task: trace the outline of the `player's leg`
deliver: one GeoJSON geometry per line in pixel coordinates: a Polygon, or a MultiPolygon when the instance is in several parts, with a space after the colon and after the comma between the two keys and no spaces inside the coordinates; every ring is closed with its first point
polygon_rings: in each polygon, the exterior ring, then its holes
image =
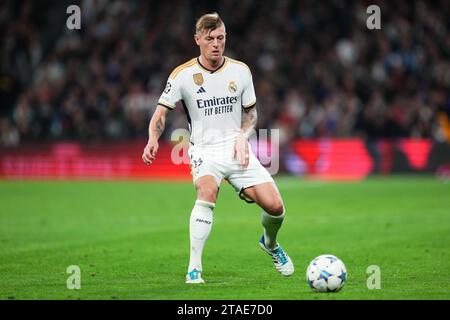
{"type": "Polygon", "coordinates": [[[259,243],[263,250],[267,252],[272,258],[276,269],[284,276],[289,276],[293,274],[294,270],[294,266],[290,258],[277,241],[277,234],[282,225],[285,215],[284,205],[280,194],[274,182],[266,182],[251,186],[242,190],[242,191],[246,197],[252,200],[262,208],[262,223],[264,230],[264,234],[260,239],[259,243]]]}
{"type": "Polygon", "coordinates": [[[271,182],[261,183],[247,188],[243,190],[244,195],[254,201],[256,204],[262,208],[262,224],[264,228],[264,238],[266,247],[272,250],[277,247],[277,234],[283,222],[285,216],[284,209],[284,205],[280,194],[275,184],[271,182]]]}
{"type": "Polygon", "coordinates": [[[249,164],[246,169],[232,170],[227,179],[239,193],[239,196],[245,200],[249,199],[258,204],[262,209],[262,224],[264,229],[264,233],[260,239],[259,244],[271,257],[277,270],[284,276],[290,276],[294,271],[294,267],[290,258],[277,241],[277,236],[285,217],[285,213],[283,201],[273,179],[270,174],[261,164],[254,154],[250,152],[249,164]]]}
{"type": "Polygon", "coordinates": [[[215,204],[218,191],[218,186],[216,178],[210,175],[206,175],[199,178],[195,182],[195,184],[197,195],[196,201],[190,217],[190,226],[189,230],[190,234],[190,257],[188,271],[186,278],[186,283],[205,283],[201,276],[203,268],[202,267],[202,255],[204,247],[212,228],[213,218],[213,211],[215,204]]]}

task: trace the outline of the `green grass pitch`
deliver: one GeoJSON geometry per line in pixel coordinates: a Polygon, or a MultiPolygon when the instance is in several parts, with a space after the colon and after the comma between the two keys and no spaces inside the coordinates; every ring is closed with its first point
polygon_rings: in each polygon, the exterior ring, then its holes
{"type": "Polygon", "coordinates": [[[192,183],[177,182],[0,182],[0,299],[273,299],[450,299],[450,185],[433,177],[408,176],[402,177],[371,178],[362,182],[320,182],[288,177],[276,179],[286,205],[287,215],[278,239],[294,261],[296,271],[292,277],[284,278],[276,272],[269,257],[257,245],[262,232],[260,209],[238,199],[231,186],[222,185],[214,215],[213,229],[205,249],[203,262],[205,285],[186,285],[184,281],[188,260],[188,222],[195,195],[192,183]],[[305,268],[314,257],[327,253],[334,254],[343,260],[348,270],[348,282],[339,293],[313,293],[305,282],[305,268]],[[81,270],[81,290],[69,290],[66,286],[68,265],[78,265],[81,270]],[[369,290],[366,285],[369,275],[365,273],[368,265],[378,265],[381,270],[381,290],[369,290]]]}

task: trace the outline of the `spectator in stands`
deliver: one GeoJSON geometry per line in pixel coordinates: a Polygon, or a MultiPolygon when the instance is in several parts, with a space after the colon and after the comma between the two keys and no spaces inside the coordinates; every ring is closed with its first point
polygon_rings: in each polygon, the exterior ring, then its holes
{"type": "MultiPolygon", "coordinates": [[[[281,128],[283,142],[288,143],[292,138],[347,137],[363,136],[372,139],[382,137],[422,137],[448,141],[446,118],[450,96],[450,36],[447,31],[450,26],[450,2],[402,1],[379,1],[383,17],[381,30],[370,31],[365,27],[366,9],[360,1],[331,2],[303,1],[282,1],[263,3],[259,1],[227,1],[212,4],[208,0],[191,3],[178,2],[176,8],[166,2],[128,1],[82,1],[82,30],[69,32],[55,15],[37,19],[36,6],[44,6],[47,0],[18,2],[6,0],[0,11],[0,35],[3,40],[0,44],[0,82],[2,145],[17,145],[19,141],[76,139],[83,140],[98,140],[145,137],[147,124],[165,80],[172,69],[196,53],[191,46],[192,34],[187,27],[204,12],[217,11],[225,18],[231,35],[229,48],[235,47],[234,43],[244,43],[239,58],[252,65],[255,86],[258,96],[259,128],[281,128]],[[59,27],[60,33],[47,32],[59,27]]],[[[170,115],[175,118],[171,123],[185,125],[185,116],[181,109],[170,115]]],[[[232,57],[234,52],[225,52],[232,57]]],[[[171,131],[166,130],[166,139],[171,131]]]]}

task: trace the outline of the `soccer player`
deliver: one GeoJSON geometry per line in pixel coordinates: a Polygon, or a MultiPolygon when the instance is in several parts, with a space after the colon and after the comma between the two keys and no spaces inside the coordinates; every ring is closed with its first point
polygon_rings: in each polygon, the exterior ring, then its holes
{"type": "Polygon", "coordinates": [[[277,241],[277,234],[285,217],[284,205],[279,192],[271,176],[254,155],[248,140],[257,122],[256,99],[251,72],[246,64],[223,55],[225,47],[226,37],[225,25],[217,13],[203,15],[197,20],[194,38],[200,50],[200,56],[192,59],[174,69],[170,76],[149,124],[149,139],[142,156],[143,161],[148,165],[155,159],[158,149],[158,140],[164,130],[167,112],[175,108],[177,102],[181,101],[187,116],[190,133],[189,159],[197,196],[190,218],[190,259],[185,283],[204,283],[202,276],[202,253],[213,224],[213,212],[221,180],[225,179],[233,186],[241,199],[255,203],[262,208],[262,224],[264,232],[259,241],[259,245],[272,259],[277,270],[284,276],[293,275],[294,267],[290,258],[277,241]]]}

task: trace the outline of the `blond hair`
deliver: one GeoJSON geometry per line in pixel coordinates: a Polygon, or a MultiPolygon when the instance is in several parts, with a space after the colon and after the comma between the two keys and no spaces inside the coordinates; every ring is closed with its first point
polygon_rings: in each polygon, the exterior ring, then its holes
{"type": "Polygon", "coordinates": [[[204,32],[206,30],[214,30],[222,26],[226,27],[224,23],[216,11],[215,13],[206,14],[202,16],[197,20],[196,25],[196,34],[200,34],[204,32]]]}

